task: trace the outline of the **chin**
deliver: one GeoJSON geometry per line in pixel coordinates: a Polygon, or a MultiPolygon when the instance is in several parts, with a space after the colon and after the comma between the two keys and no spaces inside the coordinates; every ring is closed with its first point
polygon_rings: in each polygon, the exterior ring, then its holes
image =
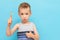
{"type": "Polygon", "coordinates": [[[27,22],[29,20],[23,20],[23,22],[27,22]]]}

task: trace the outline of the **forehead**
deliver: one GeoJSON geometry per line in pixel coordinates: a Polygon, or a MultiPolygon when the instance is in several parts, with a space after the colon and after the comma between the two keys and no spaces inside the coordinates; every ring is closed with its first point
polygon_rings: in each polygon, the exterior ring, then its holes
{"type": "Polygon", "coordinates": [[[30,8],[20,8],[20,12],[30,12],[30,8]]]}

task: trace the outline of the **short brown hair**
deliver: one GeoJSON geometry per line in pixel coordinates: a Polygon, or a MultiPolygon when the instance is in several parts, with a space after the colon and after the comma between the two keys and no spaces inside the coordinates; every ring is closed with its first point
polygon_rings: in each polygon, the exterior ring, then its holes
{"type": "Polygon", "coordinates": [[[24,2],[20,4],[18,8],[18,13],[20,10],[20,8],[28,8],[29,7],[31,9],[29,4],[25,2],[24,2]]]}

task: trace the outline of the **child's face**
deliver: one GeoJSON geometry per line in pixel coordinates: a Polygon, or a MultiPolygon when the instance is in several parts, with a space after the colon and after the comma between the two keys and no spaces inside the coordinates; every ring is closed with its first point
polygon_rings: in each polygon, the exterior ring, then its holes
{"type": "Polygon", "coordinates": [[[30,17],[31,13],[29,8],[20,8],[20,10],[19,14],[23,22],[24,20],[24,22],[28,21],[29,17],[30,17]]]}

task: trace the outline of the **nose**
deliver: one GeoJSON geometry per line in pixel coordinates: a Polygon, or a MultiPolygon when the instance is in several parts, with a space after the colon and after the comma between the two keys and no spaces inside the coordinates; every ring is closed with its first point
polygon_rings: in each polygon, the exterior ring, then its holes
{"type": "Polygon", "coordinates": [[[26,18],[26,15],[22,16],[25,18],[26,18]]]}

